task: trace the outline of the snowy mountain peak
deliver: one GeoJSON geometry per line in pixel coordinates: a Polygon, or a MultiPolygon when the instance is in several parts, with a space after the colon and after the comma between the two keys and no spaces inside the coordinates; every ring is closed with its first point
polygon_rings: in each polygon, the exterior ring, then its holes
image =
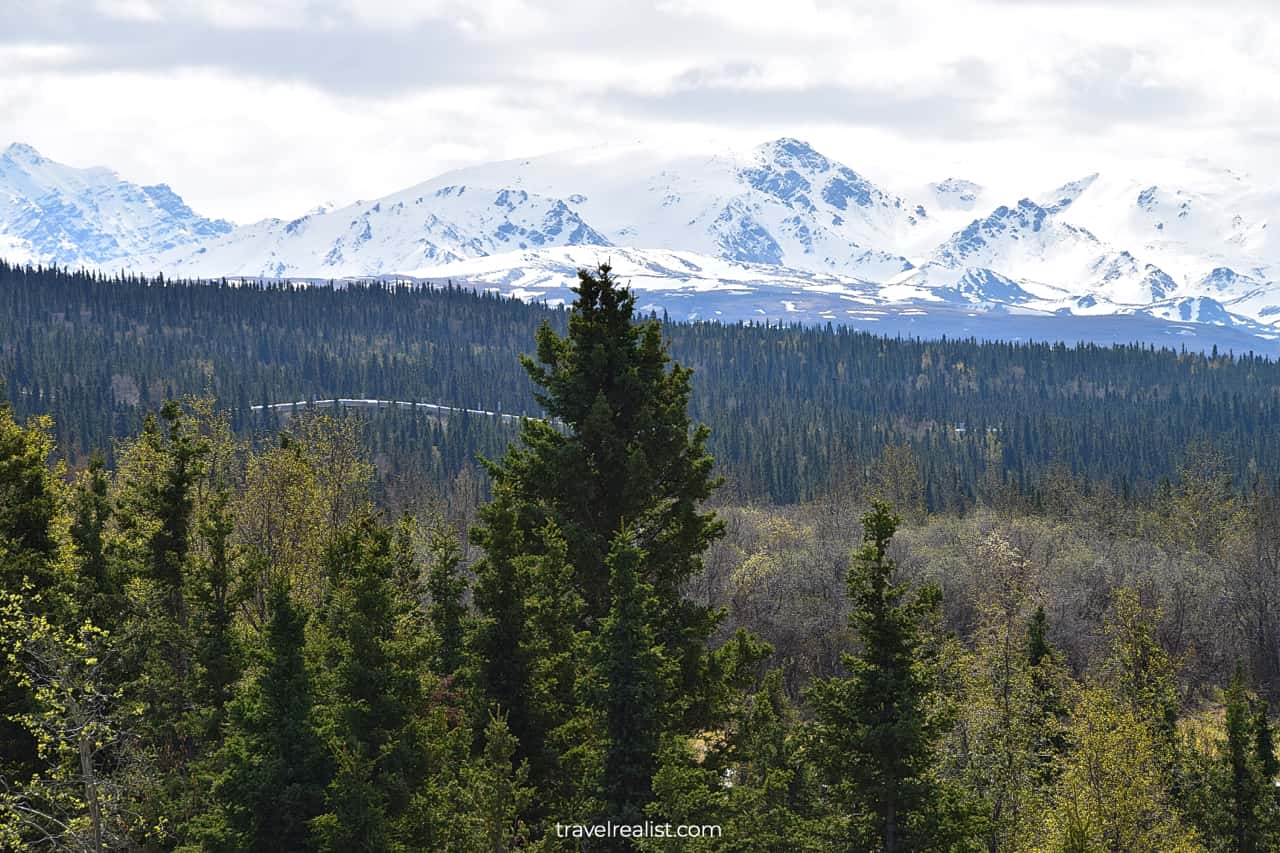
{"type": "MultiPolygon", "coordinates": [[[[748,185],[790,203],[797,201],[810,210],[815,209],[807,194],[817,193],[822,201],[840,211],[846,211],[851,206],[904,208],[903,200],[882,190],[857,172],[822,155],[806,142],[792,138],[785,137],[762,144],[755,150],[762,164],[742,170],[742,176],[748,185]]],[[[928,216],[922,207],[913,212],[920,217],[928,216]]]]}
{"type": "Polygon", "coordinates": [[[1176,298],[1155,303],[1140,310],[1137,313],[1162,319],[1183,322],[1226,326],[1241,325],[1241,320],[1226,310],[1222,303],[1210,297],[1197,296],[1176,298]]]}
{"type": "Polygon", "coordinates": [[[1041,198],[1040,204],[1052,213],[1057,213],[1067,209],[1086,191],[1099,179],[1099,173],[1093,173],[1080,179],[1069,182],[1047,194],[1041,198]]]}
{"type": "Polygon", "coordinates": [[[14,142],[5,148],[0,157],[15,163],[38,164],[46,160],[34,147],[24,143],[14,142]]]}
{"type": "Polygon", "coordinates": [[[462,183],[433,187],[418,186],[372,201],[360,201],[342,208],[311,213],[290,221],[267,220],[243,227],[218,240],[138,259],[135,264],[141,269],[162,269],[188,276],[233,275],[251,277],[330,277],[386,275],[517,250],[576,245],[609,246],[611,241],[561,200],[514,188],[493,189],[462,183]]]}
{"type": "Polygon", "coordinates": [[[1050,215],[1049,211],[1027,198],[1022,198],[1013,208],[1002,204],[986,217],[974,220],[962,230],[954,234],[934,251],[933,259],[946,266],[960,267],[981,256],[984,266],[991,266],[985,261],[998,261],[998,257],[1008,243],[1024,241],[1027,236],[1041,231],[1050,215]]]}
{"type": "Polygon", "coordinates": [[[103,264],[223,235],[232,231],[232,223],[198,216],[167,184],[140,186],[124,180],[107,168],[76,169],[45,158],[29,145],[18,143],[8,146],[0,157],[0,231],[17,253],[41,262],[68,265],[103,264]]]}
{"type": "Polygon", "coordinates": [[[1015,281],[990,269],[978,268],[966,269],[954,287],[956,293],[974,302],[986,302],[1003,305],[1023,303],[1031,301],[1033,297],[1015,281]]]}
{"type": "Polygon", "coordinates": [[[1035,297],[1020,286],[1016,281],[993,270],[979,267],[957,269],[930,263],[896,277],[892,285],[921,288],[924,298],[955,304],[981,305],[989,307],[1019,305],[1034,301],[1035,297]]]}
{"type": "Polygon", "coordinates": [[[1203,292],[1216,294],[1237,295],[1258,287],[1263,283],[1252,277],[1238,273],[1229,267],[1216,267],[1197,282],[1197,289],[1203,292]]]}
{"type": "Polygon", "coordinates": [[[946,210],[972,210],[976,205],[983,191],[983,186],[967,180],[950,177],[941,181],[930,184],[928,188],[932,193],[938,206],[946,210]]]}
{"type": "Polygon", "coordinates": [[[1126,250],[1099,257],[1092,267],[1094,288],[1115,304],[1147,304],[1162,300],[1172,295],[1177,288],[1175,281],[1164,271],[1149,263],[1141,263],[1126,250]]]}
{"type": "Polygon", "coordinates": [[[45,158],[29,145],[14,143],[0,152],[0,255],[12,261],[121,268],[183,276],[332,278],[405,275],[479,281],[524,296],[559,293],[583,259],[618,258],[650,294],[649,301],[683,317],[777,317],[877,323],[884,306],[900,306],[903,323],[932,310],[940,324],[1003,311],[1001,322],[1025,324],[1025,318],[1145,316],[1144,323],[1176,324],[1209,324],[1274,341],[1280,336],[1280,230],[1267,227],[1280,205],[1280,188],[1256,187],[1220,170],[1180,168],[1155,174],[1090,173],[1050,191],[995,207],[982,185],[956,176],[900,190],[880,184],[799,138],[781,137],[745,150],[692,153],[658,146],[612,144],[466,167],[371,201],[319,206],[294,219],[265,219],[242,227],[201,217],[167,184],[134,185],[106,168],[75,169],[45,158]]]}
{"type": "Polygon", "coordinates": [[[789,137],[782,137],[759,145],[755,151],[782,166],[803,170],[811,174],[829,171],[832,167],[832,163],[805,141],[789,137]]]}

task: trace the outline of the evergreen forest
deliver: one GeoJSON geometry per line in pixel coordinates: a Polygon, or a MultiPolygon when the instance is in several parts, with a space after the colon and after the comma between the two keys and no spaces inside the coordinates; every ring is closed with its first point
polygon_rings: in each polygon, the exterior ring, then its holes
{"type": "Polygon", "coordinates": [[[605,267],[579,272],[573,305],[551,308],[445,287],[370,282],[307,286],[135,279],[0,265],[0,729],[0,849],[43,851],[1059,851],[1263,851],[1280,849],[1276,705],[1280,686],[1280,365],[1251,355],[1083,345],[887,339],[837,328],[672,323],[637,311],[635,295],[605,267]],[[339,398],[452,407],[314,405],[339,398]]]}

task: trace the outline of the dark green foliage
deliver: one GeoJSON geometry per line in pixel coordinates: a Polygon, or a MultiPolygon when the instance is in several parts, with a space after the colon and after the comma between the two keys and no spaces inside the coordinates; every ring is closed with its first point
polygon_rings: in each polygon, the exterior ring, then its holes
{"type": "Polygon", "coordinates": [[[492,708],[505,715],[504,724],[524,748],[519,754],[522,758],[543,733],[534,733],[529,714],[532,704],[531,669],[526,632],[527,576],[519,556],[523,547],[511,500],[500,490],[494,501],[480,510],[481,525],[472,530],[472,541],[484,550],[484,557],[475,566],[476,579],[473,594],[473,601],[478,614],[468,642],[472,670],[471,679],[485,710],[492,708]]]}
{"type": "Polygon", "coordinates": [[[520,847],[528,840],[528,830],[520,816],[529,809],[533,798],[533,789],[527,784],[528,766],[516,759],[517,743],[501,716],[496,715],[491,717],[484,731],[484,744],[481,758],[465,770],[463,776],[465,798],[460,810],[468,831],[462,836],[460,849],[500,853],[520,847]]]}
{"type": "MultiPolygon", "coordinates": [[[[927,507],[934,512],[973,505],[987,486],[1018,486],[1038,501],[1052,498],[1037,486],[1047,472],[1061,467],[1094,487],[1137,496],[1174,477],[1190,446],[1207,438],[1222,452],[1238,485],[1280,466],[1280,445],[1269,439],[1280,416],[1280,365],[1257,357],[1180,353],[1148,347],[892,340],[846,329],[671,324],[664,327],[673,354],[695,370],[689,415],[713,428],[708,443],[735,499],[791,503],[863,485],[868,468],[890,444],[914,459],[915,473],[899,484],[914,502],[916,475],[927,507]]],[[[236,431],[272,437],[291,413],[263,414],[249,407],[266,402],[355,397],[414,400],[537,415],[543,411],[517,361],[544,320],[563,333],[568,314],[453,288],[412,290],[380,284],[329,286],[184,284],[21,269],[0,264],[0,341],[0,373],[17,414],[52,413],[61,452],[75,463],[135,431],[143,413],[167,398],[208,391],[230,409],[236,431]]],[[[496,459],[516,430],[493,417],[383,411],[366,423],[365,441],[388,459],[380,466],[380,488],[388,497],[416,488],[444,491],[451,479],[471,466],[477,452],[496,459]]]]}
{"type": "Polygon", "coordinates": [[[103,628],[113,626],[118,618],[122,604],[118,579],[112,576],[106,552],[105,530],[112,512],[108,492],[110,482],[102,454],[96,453],[91,456],[87,469],[78,478],[72,499],[73,521],[69,532],[80,556],[80,599],[85,602],[85,615],[95,624],[103,628]]]}
{"type": "MultiPolygon", "coordinates": [[[[25,426],[16,423],[8,405],[0,405],[0,592],[15,593],[29,599],[34,613],[66,617],[69,605],[70,580],[59,557],[54,527],[62,498],[58,478],[48,464],[53,448],[47,420],[36,420],[25,426]]],[[[23,778],[36,768],[36,745],[30,735],[8,715],[29,712],[34,708],[31,690],[14,679],[7,666],[0,669],[0,777],[23,778]]],[[[0,645],[0,660],[6,660],[11,650],[0,645]]]]}
{"type": "Polygon", "coordinates": [[[122,467],[126,482],[118,497],[119,506],[117,514],[126,536],[137,537],[136,575],[156,584],[163,597],[165,616],[184,623],[188,616],[184,598],[183,579],[192,530],[191,521],[194,508],[194,485],[204,472],[207,445],[180,404],[169,400],[161,410],[164,427],[150,414],[145,419],[142,432],[122,467]]]}
{"type": "Polygon", "coordinates": [[[1027,659],[1030,666],[1036,667],[1052,655],[1047,636],[1047,618],[1043,606],[1038,606],[1028,626],[1027,649],[1027,659]]]}
{"type": "Polygon", "coordinates": [[[326,743],[335,772],[325,794],[325,814],[316,819],[314,836],[319,850],[390,850],[397,844],[399,823],[425,773],[425,765],[414,744],[414,716],[423,701],[419,670],[426,665],[426,644],[396,643],[397,603],[392,581],[395,567],[390,533],[370,518],[357,516],[347,524],[325,558],[332,587],[316,618],[312,653],[318,697],[315,712],[317,730],[326,743]]]}
{"type": "MultiPolygon", "coordinates": [[[[151,783],[158,793],[144,797],[138,808],[158,839],[167,837],[173,826],[184,821],[184,793],[189,781],[188,763],[197,757],[202,734],[207,734],[221,712],[198,704],[197,695],[224,692],[232,660],[216,661],[217,654],[230,653],[228,633],[219,638],[216,614],[193,613],[189,594],[205,595],[210,577],[197,578],[192,574],[196,528],[196,492],[207,471],[209,445],[191,414],[175,401],[162,406],[160,421],[149,415],[138,438],[122,450],[114,484],[113,526],[107,549],[108,575],[119,580],[124,595],[113,642],[118,655],[119,679],[122,700],[141,708],[136,731],[142,747],[155,757],[156,777],[151,783]],[[201,651],[210,655],[211,672],[202,671],[197,660],[201,651]]],[[[210,592],[206,600],[212,605],[217,597],[210,592]]],[[[210,569],[215,573],[226,569],[226,565],[210,569]]]]}
{"type": "Polygon", "coordinates": [[[206,849],[268,853],[313,850],[311,822],[324,811],[326,789],[334,770],[313,725],[314,686],[304,663],[305,619],[282,586],[274,588],[270,600],[271,616],[258,674],[252,678],[230,706],[226,741],[218,758],[223,769],[212,787],[218,810],[200,819],[190,832],[206,849]]]}
{"type": "Polygon", "coordinates": [[[727,835],[733,841],[730,850],[819,850],[821,808],[819,777],[801,750],[795,720],[795,711],[782,690],[782,671],[776,669],[769,672],[752,698],[730,743],[730,757],[733,762],[732,786],[729,790],[729,815],[727,835]]]}
{"type": "Polygon", "coordinates": [[[668,736],[662,741],[652,782],[654,798],[645,811],[651,818],[676,824],[712,824],[722,827],[722,836],[695,841],[657,840],[644,845],[644,849],[665,850],[768,851],[789,849],[801,851],[827,849],[822,823],[827,814],[822,798],[822,780],[806,754],[804,729],[783,689],[782,669],[774,669],[760,676],[762,661],[767,659],[772,649],[741,629],[715,652],[713,669],[720,673],[720,693],[716,703],[722,713],[716,729],[685,737],[668,736]]]}
{"type": "Polygon", "coordinates": [[[537,333],[537,359],[525,357],[522,364],[539,390],[535,398],[553,421],[524,421],[520,443],[490,470],[499,489],[510,489],[512,499],[522,508],[519,522],[528,531],[553,520],[565,542],[588,622],[601,620],[611,607],[610,572],[605,562],[618,532],[625,523],[644,533],[636,544],[646,553],[640,575],[654,587],[657,639],[682,666],[686,690],[697,677],[697,661],[711,625],[709,614],[681,597],[682,585],[700,569],[700,555],[722,531],[722,525],[698,508],[717,484],[706,449],[707,428],[690,429],[691,370],[670,363],[657,321],[633,322],[634,296],[603,265],[597,272],[581,271],[566,336],[544,323],[537,333]]]}
{"type": "Polygon", "coordinates": [[[192,627],[195,660],[197,665],[195,701],[204,714],[204,729],[200,734],[203,741],[217,743],[226,710],[241,669],[233,621],[231,534],[235,523],[228,506],[229,497],[225,491],[219,491],[211,497],[197,528],[205,546],[205,554],[197,564],[193,580],[194,617],[192,627]]]}
{"type": "Polygon", "coordinates": [[[594,790],[594,780],[584,785],[586,772],[574,752],[592,754],[591,727],[595,720],[580,707],[586,692],[583,670],[590,665],[589,632],[579,629],[583,608],[582,598],[574,582],[574,572],[566,557],[566,545],[552,522],[538,533],[540,554],[522,559],[527,568],[526,649],[530,662],[530,715],[537,730],[546,733],[542,742],[533,745],[530,763],[535,778],[542,780],[543,801],[576,801],[578,807],[558,806],[576,811],[594,790]]]}
{"type": "Polygon", "coordinates": [[[481,508],[472,539],[485,553],[477,564],[474,597],[478,617],[469,643],[475,682],[486,708],[501,708],[521,746],[518,757],[529,759],[532,780],[545,790],[556,789],[567,761],[588,776],[556,794],[583,810],[599,794],[602,808],[615,817],[639,818],[643,814],[660,737],[670,727],[705,713],[713,689],[706,646],[717,615],[683,597],[683,585],[701,568],[701,555],[723,526],[699,506],[715,487],[704,427],[692,428],[688,417],[691,371],[670,363],[658,323],[633,321],[634,297],[603,266],[596,272],[581,271],[565,337],[546,324],[539,328],[537,358],[523,359],[549,420],[523,420],[520,439],[499,462],[487,463],[494,482],[494,501],[481,508]],[[591,672],[578,671],[589,656],[591,672]]]}
{"type": "Polygon", "coordinates": [[[1273,845],[1280,840],[1280,790],[1276,786],[1276,778],[1280,771],[1280,762],[1275,753],[1274,732],[1268,713],[1268,702],[1259,698],[1252,720],[1253,756],[1260,783],[1258,817],[1264,845],[1273,845]]]}
{"type": "Polygon", "coordinates": [[[641,575],[645,554],[637,548],[630,534],[624,530],[619,532],[608,556],[610,608],[600,626],[597,655],[603,693],[606,742],[603,793],[605,811],[602,816],[633,824],[640,821],[651,793],[650,783],[655,767],[660,736],[667,727],[673,693],[673,663],[656,643],[653,619],[657,601],[651,586],[641,575]]]}
{"type": "Polygon", "coordinates": [[[48,419],[35,419],[24,426],[15,421],[12,409],[7,405],[0,405],[0,543],[4,556],[0,569],[0,590],[19,592],[28,583],[45,596],[45,608],[61,607],[59,597],[70,591],[65,588],[66,579],[58,574],[57,545],[52,526],[60,508],[61,490],[56,474],[47,464],[54,450],[48,419]]]}
{"type": "Polygon", "coordinates": [[[463,599],[468,584],[459,569],[461,555],[456,538],[441,530],[436,530],[431,534],[430,547],[431,557],[428,569],[426,588],[430,601],[429,618],[436,635],[437,646],[432,658],[432,671],[448,677],[459,671],[463,662],[465,620],[467,611],[463,599]]]}
{"type": "Polygon", "coordinates": [[[850,676],[816,682],[808,693],[816,719],[813,735],[813,758],[826,774],[841,818],[840,849],[885,851],[947,849],[964,834],[965,826],[955,824],[944,789],[932,772],[941,733],[940,721],[929,712],[934,688],[924,628],[939,605],[939,590],[926,586],[909,598],[907,589],[893,582],[894,563],[886,553],[900,520],[885,503],[877,502],[863,518],[864,544],[855,554],[847,579],[853,607],[852,620],[862,644],[858,651],[842,658],[850,676]]]}
{"type": "MultiPolygon", "coordinates": [[[[691,841],[647,839],[636,848],[691,851],[1061,849],[1267,850],[1277,847],[1276,755],[1265,703],[1252,704],[1238,672],[1219,726],[1212,674],[1195,683],[1164,633],[1180,621],[1162,618],[1100,568],[1089,595],[1064,608],[1056,571],[1081,571],[1072,535],[1054,530],[1049,554],[1008,552],[1008,563],[1045,565],[1033,588],[1053,605],[1055,650],[1044,610],[1008,609],[997,657],[972,629],[976,601],[945,576],[960,639],[942,633],[939,589],[905,584],[889,554],[900,521],[885,503],[872,504],[841,596],[841,559],[813,546],[799,560],[738,552],[742,537],[702,560],[724,528],[704,504],[717,485],[708,450],[717,450],[735,498],[793,501],[835,490],[821,524],[788,525],[808,546],[841,536],[858,488],[898,496],[913,517],[904,569],[917,572],[918,547],[951,553],[952,531],[931,529],[930,508],[997,507],[938,525],[1012,525],[1034,548],[1038,529],[1120,509],[1142,529],[1151,565],[1189,558],[1198,572],[1252,573],[1253,597],[1212,613],[1250,626],[1261,672],[1272,631],[1271,518],[1232,491],[1244,472],[1275,470],[1278,368],[1267,361],[1119,349],[882,340],[845,331],[636,323],[633,297],[605,267],[579,275],[578,302],[566,313],[446,288],[180,285],[0,267],[0,364],[21,413],[56,411],[60,420],[21,426],[0,410],[0,586],[6,643],[37,624],[45,640],[5,659],[0,728],[0,846],[38,849],[42,831],[86,838],[87,818],[128,839],[122,849],[202,851],[370,851],[558,849],[553,824],[581,821],[717,824],[725,834],[691,841]],[[741,629],[716,633],[721,613],[707,606],[741,568],[762,595],[792,595],[854,630],[827,630],[825,653],[848,670],[796,696],[811,672],[741,629]],[[319,420],[251,410],[256,401],[342,395],[419,399],[546,415],[515,428],[496,417],[393,411],[325,422],[338,431],[357,423],[376,470],[376,510],[354,432],[326,437],[319,420]],[[490,488],[470,475],[476,450],[491,458],[492,494],[471,534],[480,559],[469,566],[440,523],[423,546],[419,520],[380,521],[434,492],[457,524],[490,488]],[[207,388],[219,394],[244,442],[214,428],[199,400],[154,409],[162,398],[207,388]],[[1086,634],[1111,601],[1106,660],[1096,667],[1086,634]],[[70,479],[50,458],[54,428],[65,460],[89,466],[70,479]],[[26,811],[35,802],[86,825],[71,828],[26,811]],[[1020,811],[1004,834],[994,791],[1020,811]],[[1003,660],[986,693],[963,684],[1003,660]],[[1178,471],[1148,505],[1129,498],[1178,471]],[[796,584],[789,574],[804,570],[835,586],[796,584]],[[955,726],[955,695],[972,700],[955,726]],[[535,357],[515,358],[532,337],[535,357]]],[[[767,519],[771,508],[727,511],[726,516],[767,519]]],[[[1274,488],[1260,473],[1250,487],[1267,496],[1274,488]]],[[[1117,537],[1119,560],[1136,551],[1117,537]]]]}
{"type": "Polygon", "coordinates": [[[1030,670],[1031,689],[1040,719],[1047,721],[1039,734],[1037,751],[1039,770],[1044,780],[1050,780],[1056,773],[1058,760],[1066,750],[1067,740],[1061,723],[1067,712],[1065,699],[1061,694],[1061,678],[1057,653],[1049,641],[1047,617],[1043,606],[1038,606],[1028,626],[1026,659],[1030,670]]]}
{"type": "Polygon", "coordinates": [[[1280,759],[1277,759],[1274,738],[1274,729],[1270,721],[1268,703],[1264,700],[1259,700],[1253,717],[1254,737],[1254,750],[1258,768],[1263,780],[1268,784],[1273,783],[1280,770],[1280,759]]]}
{"type": "Polygon", "coordinates": [[[1254,759],[1254,734],[1251,730],[1250,708],[1243,684],[1243,670],[1238,664],[1226,696],[1226,740],[1224,752],[1228,780],[1225,794],[1228,830],[1225,834],[1231,839],[1231,848],[1239,853],[1252,853],[1264,849],[1260,810],[1263,793],[1263,781],[1254,759]]]}

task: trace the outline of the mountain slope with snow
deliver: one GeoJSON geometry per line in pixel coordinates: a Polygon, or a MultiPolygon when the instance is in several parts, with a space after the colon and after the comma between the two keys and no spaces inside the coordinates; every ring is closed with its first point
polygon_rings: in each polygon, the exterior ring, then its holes
{"type": "Polygon", "coordinates": [[[73,169],[48,159],[26,144],[12,144],[0,154],[0,253],[9,258],[73,266],[93,265],[162,251],[231,233],[233,224],[199,216],[166,184],[140,186],[124,180],[106,168],[73,169]]]}
{"type": "Polygon", "coordinates": [[[0,255],[12,261],[91,266],[188,277],[339,278],[377,276],[464,281],[526,298],[567,299],[576,269],[606,258],[646,296],[646,306],[686,319],[755,319],[874,323],[885,316],[951,318],[998,315],[1016,338],[1021,328],[1043,329],[1074,316],[1084,328],[1104,318],[1181,337],[1198,324],[1223,341],[1228,329],[1271,346],[1280,336],[1280,245],[1269,226],[1280,190],[1201,163],[1158,169],[1160,176],[1096,171],[1052,189],[1029,187],[1012,197],[957,175],[898,192],[796,139],[783,137],[742,151],[688,152],[633,145],[608,145],[462,168],[381,198],[336,208],[329,203],[293,220],[269,219],[239,227],[198,216],[167,185],[137,186],[104,169],[71,169],[18,144],[0,154],[0,255]]]}
{"type": "Polygon", "coordinates": [[[305,223],[263,222],[199,247],[204,251],[181,251],[141,258],[138,265],[191,276],[234,274],[283,275],[377,275],[538,246],[593,244],[694,252],[733,261],[868,277],[888,277],[912,266],[902,254],[882,248],[904,242],[928,214],[921,205],[912,205],[797,140],[780,139],[738,156],[675,158],[629,149],[580,152],[458,170],[384,198],[305,218],[305,223]]]}
{"type": "Polygon", "coordinates": [[[313,213],[288,221],[273,219],[247,225],[221,239],[160,254],[134,258],[131,265],[142,270],[163,270],[171,274],[192,277],[241,276],[258,277],[354,277],[401,273],[428,265],[440,265],[517,250],[549,246],[609,243],[608,239],[589,226],[562,200],[540,196],[521,189],[494,189],[456,184],[430,188],[419,186],[376,200],[313,213]]]}

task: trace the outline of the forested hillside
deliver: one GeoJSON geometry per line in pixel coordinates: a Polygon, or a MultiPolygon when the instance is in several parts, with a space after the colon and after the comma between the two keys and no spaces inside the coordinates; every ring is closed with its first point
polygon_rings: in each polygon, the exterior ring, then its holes
{"type": "Polygon", "coordinates": [[[1141,351],[893,342],[816,330],[666,326],[633,318],[634,299],[605,270],[581,274],[572,312],[547,312],[459,291],[271,290],[116,282],[6,270],[5,359],[19,406],[49,408],[73,424],[0,412],[0,848],[25,850],[220,851],[1266,851],[1280,844],[1273,702],[1280,691],[1280,509],[1275,488],[1272,364],[1141,351]],[[334,396],[336,385],[363,383],[353,396],[495,395],[447,402],[533,411],[507,443],[498,418],[297,412],[280,422],[252,414],[253,398],[334,396]],[[784,503],[740,499],[718,480],[724,469],[744,492],[796,475],[817,499],[784,503]],[[468,449],[491,446],[484,489],[459,487],[471,478],[454,436],[475,422],[468,449]],[[1129,493],[1109,486],[1124,449],[1143,458],[1129,493]],[[784,466],[754,457],[788,445],[786,429],[799,430],[817,462],[791,447],[784,466]],[[119,430],[110,460],[83,450],[119,430]],[[230,377],[251,377],[267,388],[233,394],[230,377]],[[667,336],[695,369],[670,363],[667,336]],[[739,441],[694,423],[694,410],[739,441]],[[388,390],[378,368],[415,391],[388,390]],[[1096,432],[1072,429],[1072,405],[1096,432]],[[1169,473],[1146,494],[1134,484],[1169,473]],[[1020,445],[1003,417],[1026,427],[1020,445]],[[408,470],[394,459],[434,458],[408,470]]]}
{"type": "MultiPolygon", "coordinates": [[[[961,508],[1008,493],[1034,494],[1047,470],[1061,468],[1122,494],[1149,494],[1175,474],[1190,448],[1209,443],[1224,455],[1240,487],[1278,470],[1280,447],[1273,434],[1280,421],[1280,365],[1260,358],[1178,353],[1147,348],[888,340],[839,328],[666,324],[663,330],[676,360],[694,369],[691,415],[712,428],[709,444],[732,499],[792,503],[864,485],[874,458],[888,445],[908,445],[919,458],[926,505],[932,509],[961,508]]],[[[280,422],[250,411],[256,404],[341,397],[386,398],[536,415],[542,412],[515,356],[528,350],[541,322],[563,330],[566,313],[457,289],[406,289],[381,285],[320,286],[195,284],[97,277],[0,266],[0,375],[17,414],[53,414],[60,449],[74,465],[138,429],[145,411],[184,394],[212,394],[229,412],[237,435],[271,436],[280,422]]],[[[514,435],[514,427],[486,418],[398,412],[366,422],[366,441],[385,478],[408,470],[435,484],[473,467],[476,452],[492,456],[514,435]]]]}

